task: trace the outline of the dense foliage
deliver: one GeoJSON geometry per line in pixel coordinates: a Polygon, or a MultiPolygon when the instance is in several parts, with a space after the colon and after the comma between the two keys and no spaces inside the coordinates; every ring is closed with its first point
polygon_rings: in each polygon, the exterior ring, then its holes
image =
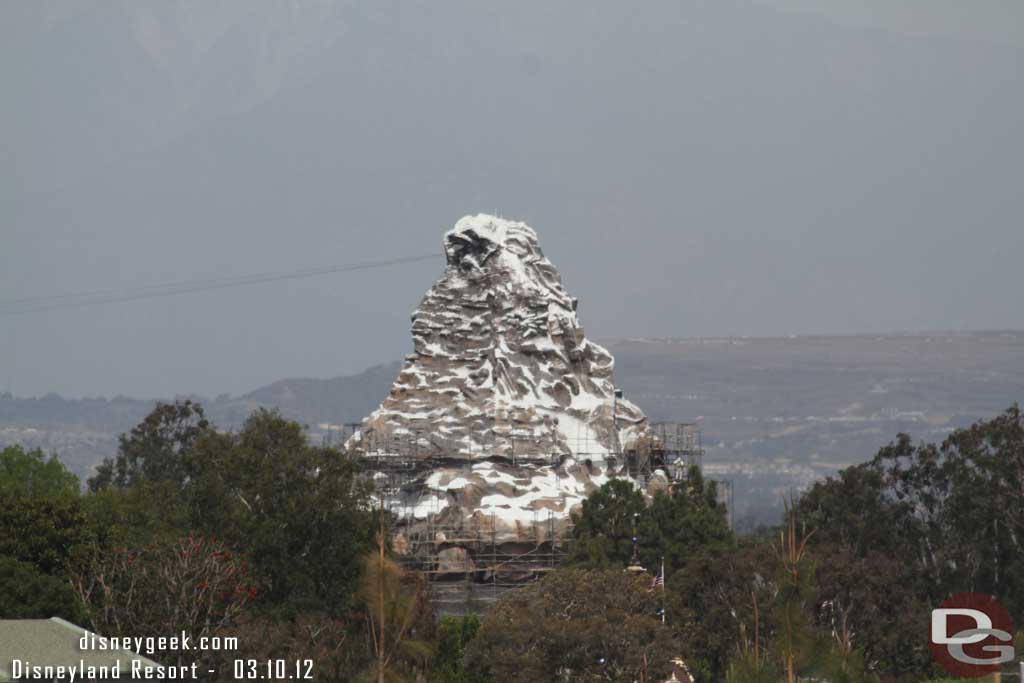
{"type": "Polygon", "coordinates": [[[367,484],[358,477],[357,466],[334,449],[311,446],[301,426],[273,412],[259,410],[253,413],[237,433],[206,433],[195,442],[189,461],[190,481],[184,486],[194,527],[246,551],[255,577],[260,581],[264,605],[290,615],[315,609],[338,618],[352,607],[352,597],[361,572],[361,557],[371,547],[373,520],[367,484]]]}
{"type": "Polygon", "coordinates": [[[691,620],[674,620],[672,628],[662,624],[658,612],[662,604],[662,593],[652,589],[650,577],[630,575],[619,570],[570,569],[553,572],[540,582],[506,596],[486,616],[478,634],[468,646],[467,655],[470,680],[516,683],[536,683],[566,681],[603,681],[664,680],[671,668],[669,658],[682,652],[691,620]]]}
{"type": "Polygon", "coordinates": [[[472,614],[463,617],[444,616],[439,620],[437,642],[431,669],[431,683],[474,683],[474,679],[466,669],[465,652],[468,645],[476,636],[480,629],[481,621],[477,615],[472,614]]]}
{"type": "Polygon", "coordinates": [[[955,592],[972,591],[993,595],[1021,624],[1024,610],[1024,417],[1016,404],[999,416],[955,432],[940,444],[915,444],[904,434],[880,451],[870,462],[845,469],[837,476],[815,484],[799,501],[800,516],[817,531],[811,548],[818,560],[819,601],[828,605],[829,619],[846,623],[872,667],[884,675],[911,681],[934,672],[922,633],[926,633],[930,609],[955,592]]]}
{"type": "Polygon", "coordinates": [[[341,681],[368,667],[369,647],[339,657],[332,638],[360,640],[363,622],[358,613],[364,557],[371,548],[375,521],[367,485],[352,462],[336,450],[311,446],[302,427],[272,411],[256,410],[238,432],[220,432],[207,420],[200,405],[186,401],[158,405],[140,424],[121,437],[117,455],[100,464],[85,496],[80,496],[77,480],[55,459],[9,447],[0,456],[0,490],[5,504],[0,506],[0,618],[62,616],[106,634],[165,635],[183,630],[196,634],[212,631],[274,634],[275,644],[257,636],[247,639],[235,656],[317,657],[341,681]]]}
{"type": "Polygon", "coordinates": [[[170,404],[160,404],[127,434],[122,434],[119,440],[119,449],[116,457],[107,459],[97,467],[97,474],[88,481],[90,490],[94,491],[111,487],[125,489],[142,482],[169,482],[181,487],[186,482],[190,474],[190,451],[197,440],[214,431],[213,426],[206,420],[204,412],[200,405],[187,400],[170,404]]]}
{"type": "Polygon", "coordinates": [[[18,446],[11,446],[0,451],[0,618],[46,618],[57,615],[70,620],[81,619],[82,611],[73,594],[65,573],[71,554],[83,538],[85,521],[78,480],[54,457],[46,458],[40,450],[27,451],[18,446]]]}
{"type": "Polygon", "coordinates": [[[784,680],[803,675],[827,676],[831,680],[916,681],[939,675],[925,644],[930,610],[948,596],[965,590],[992,594],[1021,623],[1024,609],[1024,421],[1016,404],[1000,416],[953,433],[941,444],[916,444],[902,434],[867,463],[850,467],[814,485],[794,502],[791,516],[775,536],[731,538],[715,504],[713,490],[691,471],[688,486],[677,485],[670,493],[658,494],[646,508],[638,491],[617,481],[591,496],[577,520],[578,541],[571,560],[579,566],[622,567],[630,557],[634,524],[643,565],[656,572],[664,557],[668,601],[698,616],[690,663],[700,681],[784,680]]]}
{"type": "Polygon", "coordinates": [[[21,446],[15,445],[0,450],[0,500],[11,501],[22,501],[28,499],[54,498],[67,496],[73,497],[79,494],[79,480],[54,456],[46,458],[40,449],[25,451],[21,446]]]}
{"type": "Polygon", "coordinates": [[[631,482],[624,480],[612,480],[594,492],[583,502],[580,512],[574,516],[574,543],[569,564],[592,568],[624,567],[631,558],[636,535],[641,565],[658,572],[664,562],[666,574],[672,574],[707,552],[731,545],[734,539],[726,521],[724,505],[718,502],[715,483],[704,480],[698,468],[692,467],[685,480],[674,483],[669,490],[658,491],[648,504],[642,492],[631,482]]]}
{"type": "MultiPolygon", "coordinates": [[[[120,442],[119,452],[100,466],[83,496],[77,480],[56,458],[14,446],[0,451],[0,619],[60,616],[108,634],[157,635],[180,630],[237,634],[241,648],[229,657],[314,659],[318,680],[453,683],[513,681],[659,681],[679,656],[700,683],[823,680],[834,683],[907,682],[941,678],[924,644],[930,610],[952,593],[971,590],[991,594],[1021,623],[1024,605],[1024,422],[1018,407],[953,434],[940,444],[916,444],[902,434],[869,461],[840,471],[789,502],[781,526],[753,536],[733,536],[713,484],[696,471],[648,499],[631,483],[616,479],[592,493],[575,516],[575,543],[567,563],[536,584],[508,594],[485,615],[434,620],[422,581],[399,568],[385,548],[387,518],[376,511],[367,484],[353,463],[337,450],[310,445],[302,427],[272,411],[255,411],[237,432],[220,432],[205,419],[201,406],[184,402],[159,406],[120,442]],[[646,574],[625,573],[636,552],[646,574]]],[[[210,654],[210,663],[229,673],[231,667],[210,654]]]]}
{"type": "MultiPolygon", "coordinates": [[[[170,634],[187,633],[197,639],[218,634],[237,623],[240,615],[257,594],[256,586],[250,583],[245,559],[225,549],[223,544],[213,539],[189,535],[167,543],[154,543],[141,549],[115,547],[111,553],[98,549],[89,557],[83,557],[70,568],[69,573],[76,596],[86,608],[92,629],[100,634],[131,634],[136,637],[162,638],[170,634]]],[[[200,661],[195,654],[179,651],[168,651],[157,654],[162,663],[188,663],[200,661]]]]}

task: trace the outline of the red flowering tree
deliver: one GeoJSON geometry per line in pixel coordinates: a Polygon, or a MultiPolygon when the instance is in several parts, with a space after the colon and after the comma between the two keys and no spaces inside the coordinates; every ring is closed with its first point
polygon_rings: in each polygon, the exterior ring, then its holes
{"type": "MultiPolygon", "coordinates": [[[[197,640],[234,625],[247,606],[256,596],[256,588],[249,579],[246,561],[213,538],[191,535],[171,541],[156,543],[141,549],[116,548],[105,552],[95,548],[90,557],[71,577],[72,585],[88,611],[93,630],[103,636],[167,637],[185,633],[197,640]]],[[[181,653],[168,653],[172,659],[181,653]]],[[[187,658],[191,661],[196,658],[190,654],[187,658]]]]}

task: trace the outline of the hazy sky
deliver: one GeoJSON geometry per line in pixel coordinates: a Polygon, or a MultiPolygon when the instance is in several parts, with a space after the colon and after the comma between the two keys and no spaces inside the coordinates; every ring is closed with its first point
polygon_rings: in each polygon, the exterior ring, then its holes
{"type": "MultiPolygon", "coordinates": [[[[818,2],[807,0],[655,0],[645,3],[385,0],[328,2],[8,1],[0,4],[0,300],[371,261],[439,252],[443,233],[463,214],[494,210],[532,224],[579,306],[590,337],[769,335],[936,329],[1024,328],[1024,3],[950,0],[818,2]]],[[[170,396],[176,393],[240,393],[281,377],[345,375],[409,352],[409,314],[444,266],[436,261],[174,297],[0,318],[0,388],[19,394],[170,396]]]]}

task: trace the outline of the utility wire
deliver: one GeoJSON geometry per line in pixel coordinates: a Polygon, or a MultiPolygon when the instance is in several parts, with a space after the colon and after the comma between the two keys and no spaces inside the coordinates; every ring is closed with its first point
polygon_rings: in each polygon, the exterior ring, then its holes
{"type": "Polygon", "coordinates": [[[347,270],[365,269],[422,260],[435,257],[437,253],[361,264],[317,267],[292,271],[258,273],[254,274],[149,285],[132,288],[117,288],[94,290],[76,293],[28,297],[6,301],[0,300],[0,309],[42,302],[76,300],[89,298],[127,296],[147,292],[185,289],[189,292],[192,287],[223,286],[280,279],[298,278],[347,270]]]}
{"type": "Polygon", "coordinates": [[[75,308],[127,301],[169,296],[186,293],[213,290],[285,280],[299,279],[328,274],[365,270],[417,262],[437,258],[438,252],[422,255],[354,264],[326,266],[290,271],[261,273],[238,276],[187,281],[129,288],[111,289],[54,295],[29,297],[0,302],[0,316],[14,315],[75,308]]]}

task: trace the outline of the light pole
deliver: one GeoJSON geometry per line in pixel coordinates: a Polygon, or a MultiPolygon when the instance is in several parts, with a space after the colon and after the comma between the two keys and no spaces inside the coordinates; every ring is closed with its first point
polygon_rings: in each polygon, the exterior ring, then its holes
{"type": "Polygon", "coordinates": [[[637,522],[640,515],[637,512],[633,513],[632,534],[632,554],[630,562],[626,569],[627,572],[635,575],[644,573],[645,569],[640,564],[637,528],[637,522]]]}

